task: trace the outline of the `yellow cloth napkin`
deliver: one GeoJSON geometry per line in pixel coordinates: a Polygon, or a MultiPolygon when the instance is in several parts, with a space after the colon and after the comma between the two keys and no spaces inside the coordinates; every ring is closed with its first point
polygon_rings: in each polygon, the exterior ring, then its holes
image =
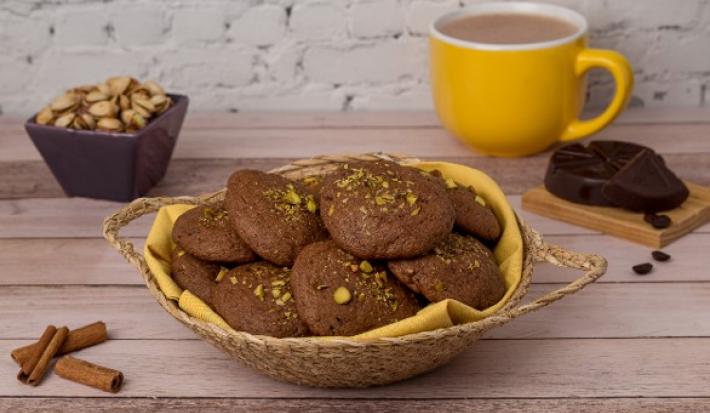
{"type": "MultiPolygon", "coordinates": [[[[502,191],[494,181],[481,171],[461,165],[443,162],[422,162],[410,165],[428,171],[437,169],[460,184],[474,186],[479,194],[493,210],[500,221],[503,231],[494,253],[505,281],[506,293],[498,303],[482,311],[475,309],[455,300],[450,299],[428,305],[414,316],[358,335],[353,337],[364,339],[374,339],[384,337],[393,337],[441,328],[482,319],[494,313],[508,301],[520,282],[522,270],[523,250],[522,238],[516,219],[515,214],[502,191]]],[[[145,260],[160,288],[167,298],[178,301],[179,307],[188,314],[199,319],[213,323],[228,331],[233,331],[220,316],[210,309],[205,303],[188,291],[183,291],[172,279],[170,275],[171,253],[174,247],[171,234],[174,222],[181,214],[194,207],[194,205],[170,205],[160,209],[148,235],[144,251],[145,260]]]]}

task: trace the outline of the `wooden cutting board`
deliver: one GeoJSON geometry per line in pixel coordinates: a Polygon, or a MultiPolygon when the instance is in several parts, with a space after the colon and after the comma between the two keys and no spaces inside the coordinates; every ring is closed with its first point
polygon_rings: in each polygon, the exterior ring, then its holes
{"type": "Polygon", "coordinates": [[[690,192],[689,198],[680,207],[663,213],[671,217],[672,223],[667,229],[656,229],[644,221],[644,214],[629,211],[618,208],[590,206],[573,203],[554,196],[542,186],[537,187],[526,192],[522,198],[522,205],[523,209],[548,217],[595,230],[614,236],[656,248],[661,248],[688,233],[694,229],[710,221],[710,188],[689,182],[685,182],[690,192]]]}

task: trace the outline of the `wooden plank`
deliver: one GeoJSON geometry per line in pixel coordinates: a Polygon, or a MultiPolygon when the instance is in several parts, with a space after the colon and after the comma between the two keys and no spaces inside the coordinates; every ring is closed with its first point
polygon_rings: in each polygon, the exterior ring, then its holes
{"type": "Polygon", "coordinates": [[[189,410],[215,412],[221,411],[236,412],[286,413],[309,412],[315,413],[346,412],[371,412],[390,413],[408,411],[484,412],[501,411],[512,413],[518,413],[534,411],[554,413],[559,412],[596,413],[603,411],[611,411],[619,413],[652,412],[661,412],[692,413],[710,410],[710,400],[701,398],[578,398],[528,399],[495,399],[477,398],[422,400],[380,399],[339,399],[325,398],[303,399],[285,399],[185,398],[87,398],[68,398],[9,397],[0,399],[0,411],[20,413],[25,412],[49,412],[53,413],[90,411],[91,412],[147,412],[164,413],[189,410]]]}
{"type": "Polygon", "coordinates": [[[562,199],[553,195],[541,186],[532,189],[523,194],[522,205],[524,209],[536,213],[625,239],[655,248],[663,247],[710,221],[710,188],[690,182],[686,182],[690,194],[685,202],[675,209],[662,212],[671,218],[673,224],[664,229],[655,229],[645,221],[642,213],[630,211],[619,208],[592,206],[579,204],[562,199]]]}
{"type": "MultiPolygon", "coordinates": [[[[21,239],[0,239],[0,266],[3,270],[0,285],[142,285],[143,281],[135,270],[104,239],[92,238],[56,238],[40,239],[25,238],[21,239]]],[[[623,282],[671,282],[710,281],[710,272],[707,268],[706,251],[710,250],[710,233],[689,234],[664,250],[673,256],[672,262],[655,264],[654,272],[642,278],[631,271],[632,266],[651,259],[648,248],[599,234],[577,235],[551,235],[544,237],[548,243],[560,245],[575,251],[596,253],[605,256],[609,262],[607,274],[596,283],[623,282]]],[[[546,264],[537,264],[532,282],[545,283],[559,283],[568,282],[579,276],[579,272],[546,264]]],[[[131,238],[132,242],[140,252],[144,246],[142,238],[131,238]]]]}
{"type": "MultiPolygon", "coordinates": [[[[320,154],[360,153],[378,151],[416,155],[424,155],[435,158],[460,156],[463,152],[473,157],[483,157],[479,153],[470,150],[457,140],[438,128],[413,128],[323,129],[187,129],[182,132],[174,153],[175,158],[203,159],[224,158],[265,158],[270,157],[293,158],[304,158],[320,154]]],[[[710,152],[710,140],[706,138],[710,129],[710,123],[690,123],[686,124],[658,124],[654,125],[622,124],[612,126],[595,135],[594,139],[609,139],[624,140],[647,145],[664,154],[710,152]]],[[[41,160],[40,156],[24,132],[7,130],[0,137],[0,161],[41,160]]]]}
{"type": "MultiPolygon", "coordinates": [[[[0,200],[0,238],[81,238],[86,237],[93,238],[101,236],[101,226],[104,218],[119,209],[126,204],[109,201],[94,200],[83,198],[52,198],[42,199],[0,200]]],[[[512,206],[527,223],[540,232],[547,235],[593,234],[597,232],[540,216],[520,209],[521,196],[513,195],[508,197],[512,206]]],[[[145,237],[154,217],[146,214],[122,229],[121,235],[128,237],[145,237]]],[[[696,233],[710,233],[710,223],[697,229],[696,233]]]]}
{"type": "MultiPolygon", "coordinates": [[[[434,111],[367,111],[345,112],[300,112],[296,111],[286,112],[198,112],[192,111],[187,114],[183,128],[188,129],[225,129],[302,128],[401,127],[439,127],[440,123],[434,111]]],[[[642,123],[689,123],[710,121],[710,109],[706,107],[682,107],[649,108],[628,108],[615,120],[615,124],[642,123]]],[[[27,117],[8,116],[0,116],[0,128],[21,130],[27,117]]],[[[583,116],[593,116],[592,110],[583,116]]]]}
{"type": "MultiPolygon", "coordinates": [[[[268,158],[253,158],[249,159],[176,159],[171,162],[165,177],[148,195],[153,196],[163,195],[171,196],[212,192],[223,185],[229,175],[236,169],[249,168],[263,170],[269,170],[292,161],[294,159],[268,158]]],[[[542,184],[549,154],[511,160],[498,158],[446,157],[439,160],[462,164],[481,169],[494,178],[507,194],[521,194],[531,188],[542,184]]],[[[64,197],[64,193],[43,161],[18,161],[16,162],[0,162],[0,176],[5,177],[0,183],[0,199],[37,198],[64,197]]],[[[710,153],[695,153],[693,154],[669,154],[664,157],[668,165],[679,175],[690,181],[705,185],[710,185],[710,176],[706,172],[706,167],[710,162],[710,153]]]]}
{"type": "MultiPolygon", "coordinates": [[[[710,337],[710,317],[700,317],[699,314],[710,314],[710,283],[665,283],[595,284],[574,296],[568,297],[492,332],[487,337],[518,339],[523,338],[591,338],[598,337],[619,338],[642,337],[710,337]]],[[[66,325],[75,328],[99,320],[105,321],[109,327],[111,337],[118,339],[194,339],[194,335],[161,309],[145,288],[136,286],[108,286],[98,287],[76,286],[42,286],[36,287],[2,286],[0,290],[0,312],[4,317],[0,339],[29,339],[38,337],[47,324],[66,325]],[[29,312],[27,303],[33,303],[29,312]]],[[[535,284],[525,299],[532,300],[555,288],[559,288],[558,284],[535,284]]]]}
{"type": "MultiPolygon", "coordinates": [[[[710,339],[685,338],[681,339],[579,340],[482,340],[451,363],[429,374],[388,386],[365,389],[323,390],[280,383],[241,366],[204,341],[179,341],[113,340],[79,352],[82,358],[123,371],[126,379],[123,389],[115,397],[159,397],[308,398],[312,397],[343,398],[510,398],[611,397],[710,397],[710,365],[707,361],[710,339]]],[[[17,366],[7,359],[0,366],[0,396],[61,397],[107,396],[97,390],[61,379],[50,373],[39,387],[21,385],[15,378],[17,366]]],[[[29,343],[29,341],[0,340],[0,353],[7,354],[13,348],[29,343]]]]}

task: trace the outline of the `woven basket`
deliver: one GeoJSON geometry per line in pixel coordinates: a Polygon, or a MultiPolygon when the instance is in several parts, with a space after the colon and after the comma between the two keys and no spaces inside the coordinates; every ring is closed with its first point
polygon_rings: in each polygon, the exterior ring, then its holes
{"type": "MultiPolygon", "coordinates": [[[[546,244],[538,233],[519,220],[525,248],[521,282],[508,303],[493,315],[480,321],[398,337],[359,341],[349,339],[279,338],[252,335],[244,332],[229,333],[214,325],[189,316],[163,294],[156,283],[142,255],[135,251],[131,243],[118,235],[120,229],[138,217],[158,211],[163,206],[174,204],[208,204],[221,201],[225,195],[223,191],[196,197],[173,197],[139,198],[104,220],[103,235],[127,260],[138,268],[151,294],[166,311],[203,338],[242,363],[276,379],[294,383],[319,387],[362,387],[392,383],[426,372],[446,363],[480,338],[486,331],[504,324],[520,316],[548,305],[583,288],[604,274],[607,264],[603,257],[569,251],[557,246],[546,244]],[[563,267],[578,269],[585,272],[582,277],[527,304],[519,305],[531,282],[534,263],[544,261],[563,267]]],[[[324,156],[298,161],[272,171],[290,178],[297,178],[330,171],[339,164],[350,161],[384,159],[402,163],[418,161],[404,156],[374,153],[354,156],[324,156]]]]}

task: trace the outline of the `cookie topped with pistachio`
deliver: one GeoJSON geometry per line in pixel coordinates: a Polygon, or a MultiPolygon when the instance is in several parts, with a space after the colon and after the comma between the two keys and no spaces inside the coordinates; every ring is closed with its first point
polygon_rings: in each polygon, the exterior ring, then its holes
{"type": "Polygon", "coordinates": [[[331,236],[340,247],[361,258],[372,259],[392,259],[413,257],[426,253],[451,232],[454,222],[454,208],[444,188],[420,170],[387,161],[363,161],[343,165],[324,179],[321,191],[321,217],[331,236]]]}
{"type": "Polygon", "coordinates": [[[312,242],[325,239],[327,235],[318,213],[318,201],[300,183],[289,180],[281,176],[253,170],[242,170],[235,172],[229,179],[224,204],[232,226],[240,237],[260,256],[276,265],[291,266],[301,249],[312,242]]]}
{"type": "Polygon", "coordinates": [[[447,182],[447,192],[452,202],[456,214],[455,221],[455,226],[459,229],[486,241],[495,241],[501,236],[501,227],[499,222],[492,209],[488,206],[483,198],[477,194],[475,189],[471,186],[466,187],[458,185],[452,181],[447,182]]]}
{"type": "Polygon", "coordinates": [[[153,118],[166,111],[173,104],[172,100],[158,83],[151,81],[140,82],[129,76],[117,76],[95,85],[84,85],[71,88],[62,95],[57,97],[36,115],[35,122],[42,125],[50,125],[58,127],[75,129],[133,133],[142,128],[153,118]]]}
{"type": "Polygon", "coordinates": [[[354,335],[415,315],[419,309],[419,305],[413,293],[407,289],[394,277],[389,274],[384,263],[359,259],[341,249],[332,241],[324,241],[311,244],[302,250],[294,264],[291,283],[298,311],[312,333],[319,335],[354,335]]]}
{"type": "Polygon", "coordinates": [[[180,215],[174,224],[172,236],[174,240],[182,249],[203,260],[230,263],[244,263],[256,260],[257,256],[237,234],[230,224],[228,214],[221,204],[209,206],[205,205],[195,207],[180,215]]]}
{"type": "Polygon", "coordinates": [[[226,272],[226,269],[215,263],[208,262],[200,259],[188,253],[179,247],[173,251],[172,255],[171,276],[175,282],[180,288],[188,290],[210,306],[212,303],[212,290],[220,273],[226,272]]]}
{"type": "Polygon", "coordinates": [[[299,316],[296,307],[296,303],[291,288],[291,272],[288,268],[280,267],[264,261],[260,261],[239,266],[226,273],[213,290],[213,301],[215,310],[220,314],[231,327],[237,330],[259,335],[267,335],[275,337],[295,337],[308,335],[308,328],[299,316]]]}
{"type": "Polygon", "coordinates": [[[434,248],[431,253],[413,259],[390,261],[388,267],[396,277],[414,291],[419,292],[432,302],[437,302],[448,298],[455,299],[476,309],[483,310],[498,302],[505,294],[505,284],[493,254],[485,245],[472,236],[452,233],[434,248]]]}

